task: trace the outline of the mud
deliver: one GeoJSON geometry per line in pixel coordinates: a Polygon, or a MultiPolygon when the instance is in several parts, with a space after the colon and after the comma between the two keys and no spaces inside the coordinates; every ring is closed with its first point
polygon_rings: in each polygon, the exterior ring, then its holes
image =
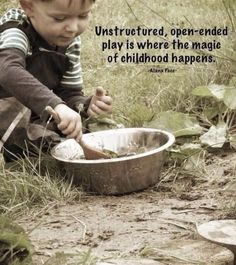
{"type": "Polygon", "coordinates": [[[235,195],[228,188],[234,184],[235,176],[235,153],[219,156],[210,156],[203,174],[180,174],[176,175],[176,171],[165,169],[162,174],[163,180],[154,187],[144,191],[123,196],[97,196],[85,193],[79,202],[73,205],[62,205],[57,208],[53,208],[31,217],[22,219],[20,223],[27,231],[31,231],[30,236],[36,251],[35,259],[37,264],[41,264],[57,252],[74,253],[91,250],[92,255],[98,258],[101,265],[115,264],[119,265],[172,264],[233,264],[233,255],[229,250],[206,241],[199,236],[196,231],[196,225],[211,220],[231,218],[236,218],[236,208],[229,208],[235,195]],[[174,175],[166,179],[167,171],[174,175]]]}

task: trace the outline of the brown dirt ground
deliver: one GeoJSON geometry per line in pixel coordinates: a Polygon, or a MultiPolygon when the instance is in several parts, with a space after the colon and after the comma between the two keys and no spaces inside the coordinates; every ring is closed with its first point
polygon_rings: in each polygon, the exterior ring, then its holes
{"type": "Polygon", "coordinates": [[[209,156],[203,174],[176,174],[176,170],[168,170],[169,174],[168,181],[165,175],[166,169],[162,174],[166,181],[144,191],[122,196],[96,196],[84,193],[79,203],[72,205],[63,205],[45,210],[34,216],[22,219],[20,223],[30,233],[30,237],[35,247],[36,253],[35,259],[37,264],[41,264],[56,252],[75,253],[91,249],[92,255],[100,258],[100,264],[138,265],[153,264],[232,264],[233,254],[228,250],[205,241],[196,233],[196,225],[214,219],[236,218],[235,193],[228,189],[235,184],[232,180],[235,176],[235,162],[236,154],[231,153],[209,156]]]}

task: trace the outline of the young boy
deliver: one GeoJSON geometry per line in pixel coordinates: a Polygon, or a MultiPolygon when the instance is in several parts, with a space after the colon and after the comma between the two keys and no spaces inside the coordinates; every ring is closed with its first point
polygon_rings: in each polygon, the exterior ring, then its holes
{"type": "MultiPolygon", "coordinates": [[[[31,124],[42,124],[49,117],[44,108],[49,105],[59,114],[60,122],[57,126],[61,134],[68,138],[80,139],[82,129],[81,120],[81,116],[88,116],[111,112],[112,108],[112,101],[111,97],[105,95],[104,91],[100,88],[96,89],[103,94],[99,97],[94,96],[89,98],[84,96],[82,85],[83,85],[80,58],[80,48],[81,44],[80,35],[87,29],[92,7],[95,0],[20,0],[21,9],[12,9],[2,16],[0,20],[0,98],[2,99],[0,103],[0,111],[3,117],[0,117],[0,122],[2,122],[0,138],[3,134],[5,129],[3,124],[7,125],[11,122],[22,107],[22,104],[31,110],[29,125],[27,127],[29,138],[36,139],[43,134],[31,124]],[[78,113],[78,106],[83,106],[82,112],[78,113]]],[[[52,125],[48,128],[55,130],[52,125]]]]}

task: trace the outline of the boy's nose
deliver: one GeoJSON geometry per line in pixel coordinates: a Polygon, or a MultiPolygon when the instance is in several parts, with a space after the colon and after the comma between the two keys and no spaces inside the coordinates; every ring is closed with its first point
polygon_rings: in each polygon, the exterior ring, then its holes
{"type": "Polygon", "coordinates": [[[69,32],[77,33],[79,28],[78,23],[78,21],[76,20],[72,20],[67,24],[66,29],[66,31],[69,32]]]}

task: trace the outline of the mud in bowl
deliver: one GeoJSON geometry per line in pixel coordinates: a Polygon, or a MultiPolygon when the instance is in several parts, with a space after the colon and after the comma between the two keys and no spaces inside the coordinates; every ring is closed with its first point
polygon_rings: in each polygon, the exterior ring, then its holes
{"type": "Polygon", "coordinates": [[[69,139],[57,145],[52,149],[51,154],[65,171],[68,178],[73,178],[74,184],[81,185],[86,190],[100,194],[113,195],[123,194],[132,192],[142,190],[157,183],[159,179],[161,170],[165,157],[164,151],[174,143],[175,139],[172,134],[161,130],[146,128],[125,128],[123,129],[115,129],[86,134],[84,136],[84,141],[90,145],[103,150],[109,150],[117,154],[117,157],[109,159],[89,160],[85,160],[83,156],[83,150],[76,141],[69,139]]]}

